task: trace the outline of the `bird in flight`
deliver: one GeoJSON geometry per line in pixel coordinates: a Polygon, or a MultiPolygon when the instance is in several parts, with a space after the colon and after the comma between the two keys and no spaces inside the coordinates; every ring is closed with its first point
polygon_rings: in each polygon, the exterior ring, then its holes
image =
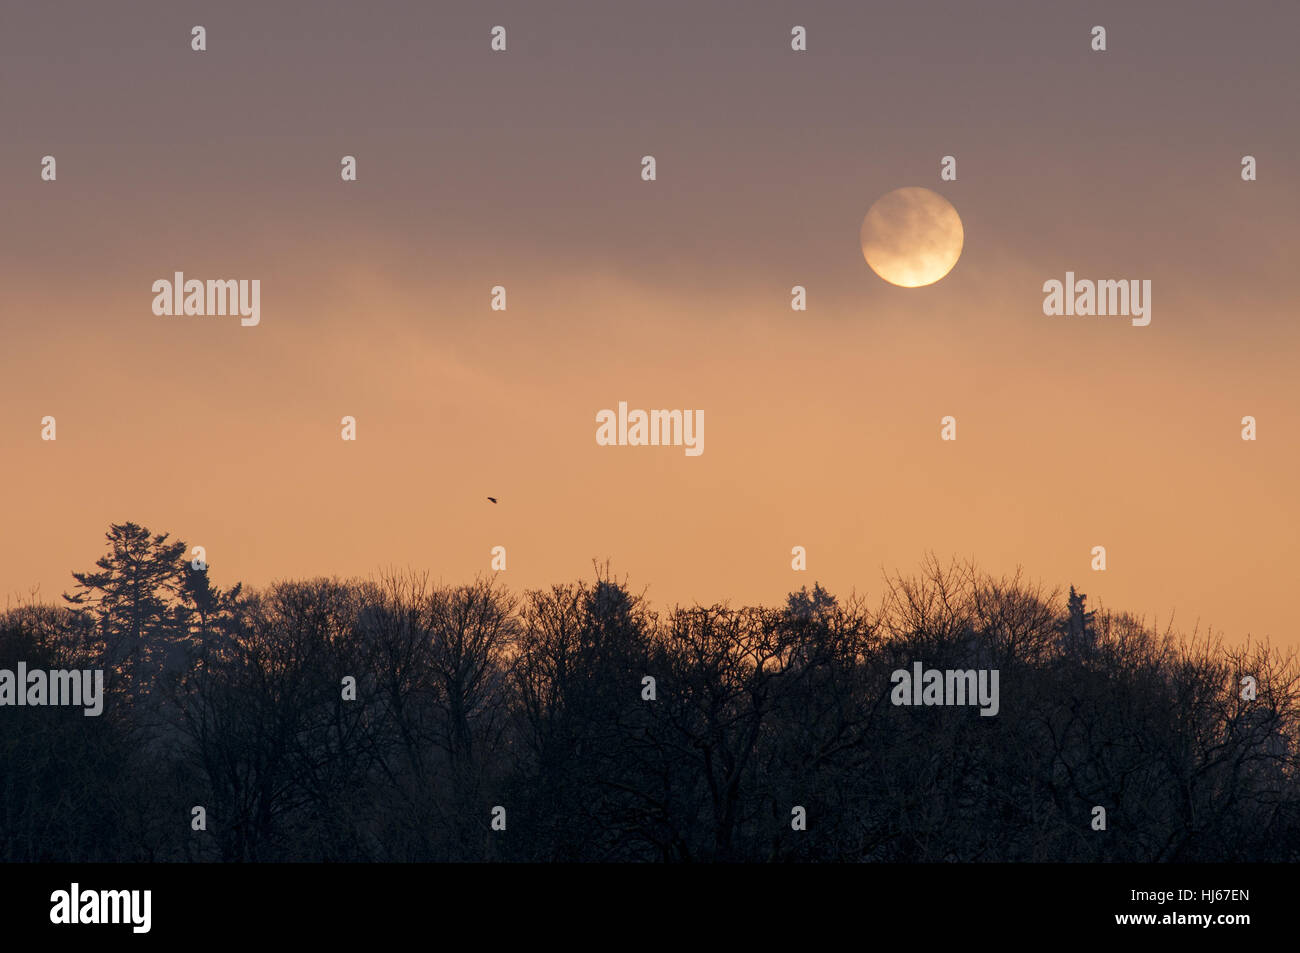
{"type": "Polygon", "coordinates": [[[495,504],[499,501],[494,497],[490,496],[486,498],[495,504]]]}

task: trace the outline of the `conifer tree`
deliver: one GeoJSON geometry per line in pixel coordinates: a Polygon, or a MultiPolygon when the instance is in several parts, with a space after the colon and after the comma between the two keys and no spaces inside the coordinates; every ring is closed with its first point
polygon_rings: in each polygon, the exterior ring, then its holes
{"type": "Polygon", "coordinates": [[[111,525],[106,537],[110,551],[96,562],[97,570],[72,574],[77,583],[73,592],[62,595],[76,613],[92,620],[101,658],[132,696],[146,692],[170,645],[184,624],[178,616],[178,602],[183,582],[183,556],[187,545],[182,541],[168,542],[168,534],[151,534],[148,529],[132,522],[111,525]]]}

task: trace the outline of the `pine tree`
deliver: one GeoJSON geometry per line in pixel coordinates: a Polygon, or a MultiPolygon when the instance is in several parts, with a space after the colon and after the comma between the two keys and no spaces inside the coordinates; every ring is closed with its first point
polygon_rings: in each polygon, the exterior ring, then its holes
{"type": "Polygon", "coordinates": [[[197,569],[190,563],[183,563],[179,594],[181,602],[178,612],[186,624],[186,647],[197,651],[208,645],[212,638],[227,631],[230,614],[234,609],[242,590],[242,582],[227,590],[223,590],[211,583],[208,566],[197,569]]]}
{"type": "Polygon", "coordinates": [[[99,571],[73,572],[77,590],[62,595],[76,613],[93,621],[103,664],[115,673],[131,696],[146,693],[169,645],[183,628],[183,620],[178,617],[178,600],[183,584],[183,555],[187,547],[183,541],[168,543],[168,534],[151,535],[148,529],[132,522],[111,525],[106,537],[111,551],[96,562],[99,571]]]}
{"type": "Polygon", "coordinates": [[[1063,639],[1063,647],[1068,653],[1079,654],[1090,652],[1095,647],[1096,637],[1094,623],[1095,611],[1086,611],[1086,594],[1079,594],[1071,585],[1068,600],[1068,616],[1062,629],[1063,639]]]}

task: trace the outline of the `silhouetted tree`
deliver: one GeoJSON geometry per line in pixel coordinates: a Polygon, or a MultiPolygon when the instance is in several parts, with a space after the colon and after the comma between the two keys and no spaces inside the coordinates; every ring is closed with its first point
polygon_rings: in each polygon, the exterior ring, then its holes
{"type": "Polygon", "coordinates": [[[927,557],[917,574],[887,576],[877,606],[814,586],[790,593],[779,606],[680,605],[660,616],[603,566],[593,578],[513,596],[495,578],[435,586],[424,573],[393,571],[369,582],[320,579],[222,591],[184,559],[184,544],[127,522],[109,528],[109,550],[60,608],[31,604],[0,612],[0,667],[121,668],[99,719],[77,709],[9,708],[0,720],[0,860],[1048,861],[1294,861],[1300,858],[1300,665],[1264,643],[1225,648],[1217,636],[1163,632],[1123,612],[1087,610],[1086,596],[927,557]],[[900,706],[891,703],[891,674],[920,662],[925,668],[997,671],[999,714],[985,718],[974,705],[900,706]],[[508,806],[510,837],[489,830],[490,809],[508,806]],[[207,830],[190,831],[187,810],[206,807],[207,830]],[[1094,808],[1106,808],[1107,830],[1092,830],[1094,808]],[[802,810],[808,829],[792,830],[792,813],[802,810]]]}
{"type": "Polygon", "coordinates": [[[1074,586],[1070,586],[1067,604],[1067,616],[1061,627],[1063,649],[1066,653],[1077,656],[1091,654],[1096,644],[1096,633],[1094,627],[1095,612],[1085,610],[1086,594],[1077,594],[1074,586]]]}
{"type": "Polygon", "coordinates": [[[131,698],[148,692],[178,631],[177,601],[182,585],[182,557],[186,547],[182,541],[168,543],[168,534],[151,535],[148,529],[132,522],[111,525],[106,537],[111,551],[96,562],[97,571],[72,572],[77,585],[73,593],[62,596],[77,611],[93,619],[104,663],[120,677],[123,688],[131,698]]]}

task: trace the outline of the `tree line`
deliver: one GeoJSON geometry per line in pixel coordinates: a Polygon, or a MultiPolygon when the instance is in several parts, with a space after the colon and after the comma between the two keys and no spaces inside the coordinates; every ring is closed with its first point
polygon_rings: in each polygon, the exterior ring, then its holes
{"type": "Polygon", "coordinates": [[[361,580],[317,579],[221,590],[187,560],[185,544],[131,522],[110,527],[107,552],[55,606],[34,601],[0,613],[0,668],[106,669],[104,713],[88,718],[77,708],[0,707],[0,858],[6,861],[1098,861],[1292,861],[1300,859],[1300,776],[1297,772],[1297,664],[1267,644],[1226,645],[1214,635],[1180,636],[1119,612],[1086,610],[1084,596],[930,557],[915,575],[886,577],[877,604],[804,587],[778,606],[691,605],[658,612],[604,566],[592,578],[515,594],[494,577],[443,586],[412,570],[361,580]],[[998,669],[1001,698],[996,718],[967,707],[902,707],[891,703],[891,673],[919,661],[935,669],[998,669]]]}

